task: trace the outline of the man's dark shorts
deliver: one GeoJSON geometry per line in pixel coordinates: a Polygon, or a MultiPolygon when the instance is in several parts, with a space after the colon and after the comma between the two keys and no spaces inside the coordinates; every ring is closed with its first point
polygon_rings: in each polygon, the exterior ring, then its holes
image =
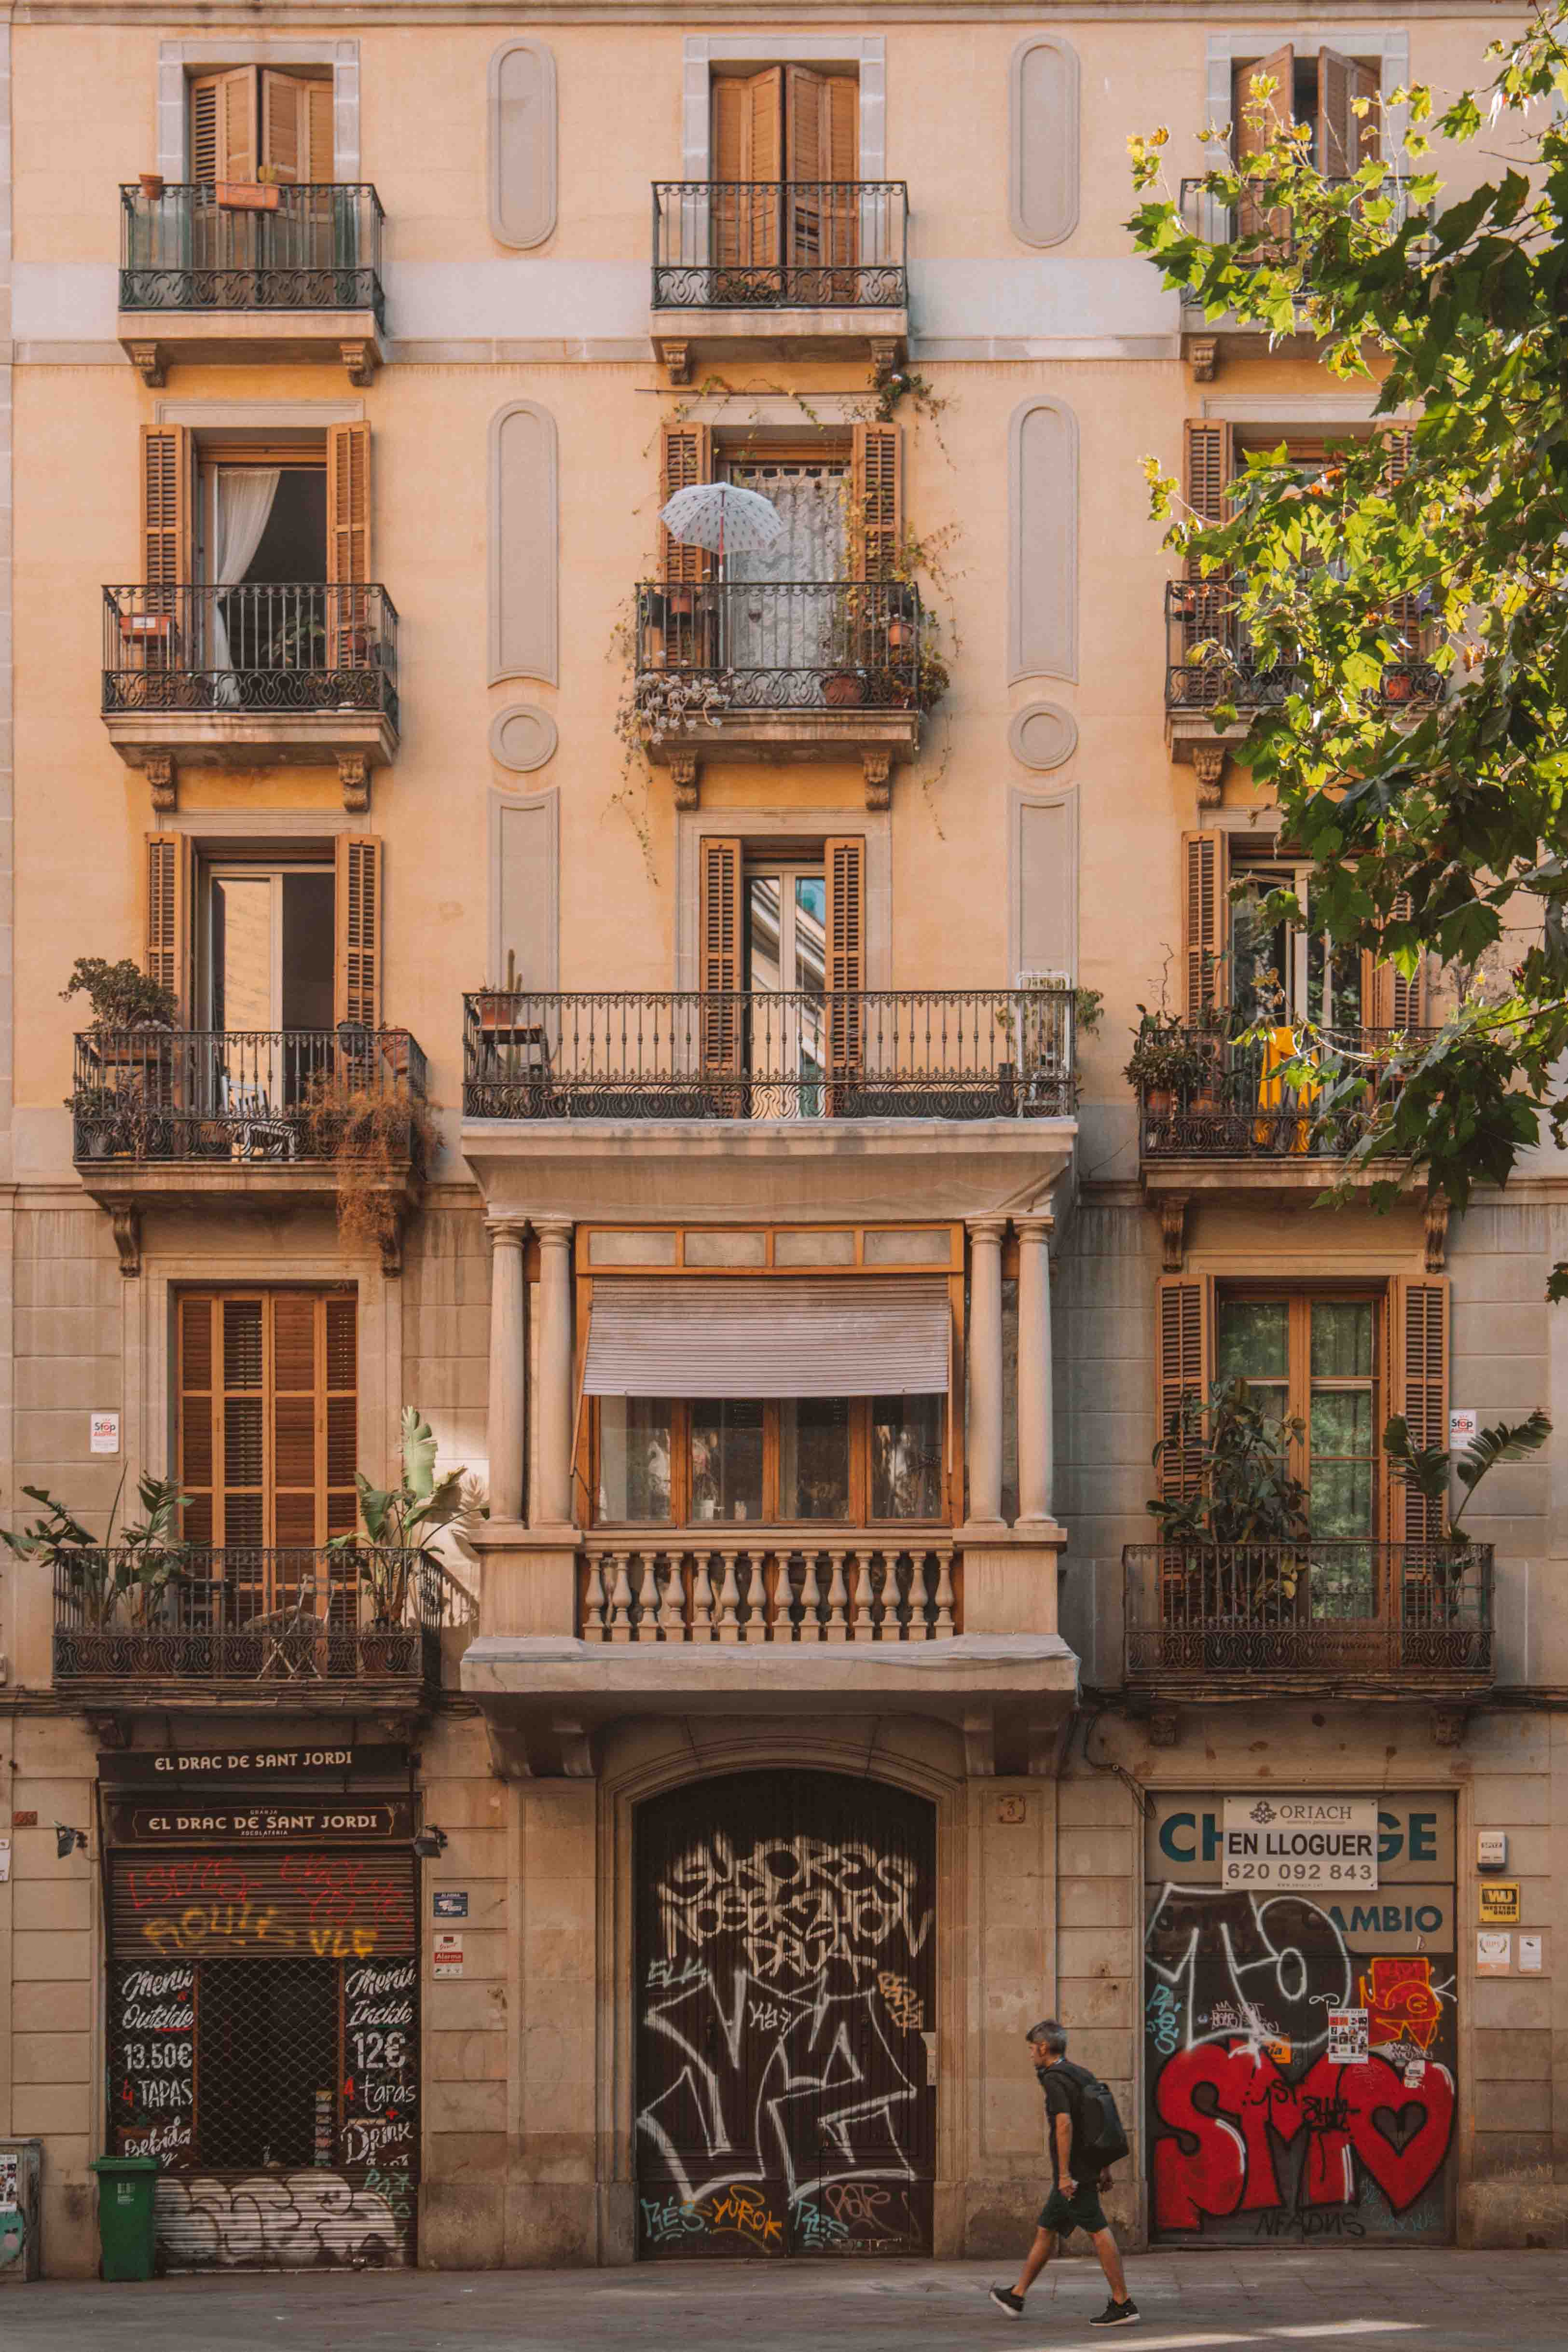
{"type": "Polygon", "coordinates": [[[1085,2181],[1078,2183],[1071,2197],[1067,2196],[1059,2187],[1054,2187],[1039,2214],[1037,2227],[1063,2237],[1069,2236],[1076,2228],[1092,2235],[1106,2229],[1108,2225],[1096,2184],[1085,2181]]]}

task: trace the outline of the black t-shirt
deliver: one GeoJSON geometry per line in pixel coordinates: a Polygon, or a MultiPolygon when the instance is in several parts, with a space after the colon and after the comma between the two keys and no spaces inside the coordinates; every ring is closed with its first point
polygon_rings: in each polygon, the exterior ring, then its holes
{"type": "Polygon", "coordinates": [[[1067,2114],[1070,2123],[1068,2171],[1076,2182],[1086,2179],[1082,2160],[1084,2146],[1082,2086],[1093,2078],[1083,2070],[1063,2058],[1043,2071],[1039,2077],[1046,2105],[1047,2137],[1052,2163],[1053,2179],[1058,2186],[1061,2175],[1056,2125],[1057,2115],[1067,2114]]]}

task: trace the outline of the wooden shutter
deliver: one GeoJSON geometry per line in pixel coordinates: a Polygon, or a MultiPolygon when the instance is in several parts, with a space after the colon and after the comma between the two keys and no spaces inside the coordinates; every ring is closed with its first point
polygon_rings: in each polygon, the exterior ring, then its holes
{"type": "MultiPolygon", "coordinates": [[[[1426,1019],[1426,958],[1423,954],[1414,976],[1408,978],[1391,961],[1379,959],[1368,952],[1363,958],[1363,992],[1366,1024],[1373,1028],[1405,1030],[1425,1027],[1426,1019]]],[[[1391,910],[1393,921],[1405,922],[1410,919],[1413,906],[1407,893],[1397,893],[1391,910]]]]}
{"type": "Polygon", "coordinates": [[[1318,55],[1318,168],[1325,177],[1352,177],[1363,163],[1376,156],[1380,143],[1380,129],[1374,105],[1363,119],[1353,111],[1358,100],[1375,100],[1380,88],[1378,71],[1325,47],[1318,55]]]}
{"type": "Polygon", "coordinates": [[[897,566],[902,540],[901,448],[899,429],[895,424],[860,423],[852,428],[851,506],[857,524],[856,576],[869,579],[891,577],[897,566]]]}
{"type": "MultiPolygon", "coordinates": [[[[1394,1412],[1405,1416],[1413,1449],[1447,1445],[1448,1284],[1442,1279],[1401,1279],[1394,1291],[1393,1399],[1394,1412]]],[[[1443,1531],[1447,1506],[1430,1502],[1395,1478],[1393,1482],[1390,1515],[1394,1539],[1417,1543],[1439,1540],[1443,1531]]]]}
{"type": "MultiPolygon", "coordinates": [[[[1237,162],[1261,152],[1293,119],[1294,50],[1289,43],[1267,58],[1234,67],[1232,85],[1233,141],[1237,162]],[[1260,120],[1255,114],[1249,121],[1247,110],[1253,104],[1252,83],[1257,79],[1268,78],[1277,84],[1260,120]]],[[[1238,226],[1241,236],[1257,235],[1269,221],[1281,237],[1289,236],[1289,215],[1280,209],[1267,210],[1259,201],[1255,184],[1244,184],[1238,226]]]]}
{"type": "Polygon", "coordinates": [[[339,836],[335,843],[334,912],[335,916],[334,1019],[377,1029],[381,1024],[382,970],[383,844],[377,838],[339,836]]]}
{"type": "Polygon", "coordinates": [[[704,836],[700,843],[700,986],[703,995],[729,999],[704,1008],[700,1025],[703,1070],[737,1073],[742,1067],[743,1029],[735,995],[742,986],[742,845],[740,838],[704,836]]]}
{"type": "Polygon", "coordinates": [[[864,1026],[861,993],[865,986],[865,842],[862,836],[829,837],[825,844],[826,900],[826,968],[828,1068],[837,1077],[859,1074],[864,1054],[864,1026]]]}
{"type": "MultiPolygon", "coordinates": [[[[665,424],[661,428],[660,488],[660,509],[678,489],[712,479],[710,428],[704,424],[665,424]]],[[[710,576],[713,558],[708,550],[673,541],[661,525],[660,535],[662,575],[667,583],[687,583],[703,581],[710,576]]]]}
{"type": "Polygon", "coordinates": [[[779,182],[784,176],[784,68],[775,66],[750,77],[719,76],[713,81],[712,179],[721,182],[779,182]]]}
{"type": "Polygon", "coordinates": [[[292,75],[268,68],[261,73],[261,160],[274,180],[282,184],[331,182],[333,173],[332,86],[330,80],[292,75]]]}
{"type": "Polygon", "coordinates": [[[327,433],[328,583],[363,583],[371,578],[371,529],[372,488],[370,425],[363,422],[331,425],[327,433]]]}
{"type": "Polygon", "coordinates": [[[1205,1404],[1212,1378],[1210,1335],[1212,1317],[1211,1284],[1207,1277],[1162,1276],[1157,1284],[1156,1319],[1157,1435],[1167,1443],[1158,1464],[1158,1486],[1162,1498],[1174,1501],[1198,1493],[1202,1474],[1202,1447],[1195,1443],[1180,1447],[1168,1443],[1178,1424],[1180,1408],[1185,1397],[1205,1404]]]}
{"type": "Polygon", "coordinates": [[[1205,1009],[1224,995],[1224,958],[1228,929],[1228,844],[1225,834],[1210,831],[1183,835],[1183,944],[1185,978],[1185,1018],[1196,1022],[1205,1009]]]}
{"type": "Polygon", "coordinates": [[[191,982],[190,961],[193,850],[188,836],[155,833],[146,836],[146,897],[143,961],[148,976],[173,991],[179,1005],[181,1018],[188,1024],[191,1017],[191,982]]]}
{"type": "Polygon", "coordinates": [[[257,171],[258,68],[247,67],[192,79],[189,100],[189,180],[200,184],[255,182],[257,171]]]}
{"type": "Polygon", "coordinates": [[[182,1515],[184,1540],[201,1548],[221,1540],[221,1381],[219,1377],[221,1339],[216,1321],[215,1300],[207,1294],[182,1296],[177,1310],[177,1475],[186,1499],[182,1515]]]}
{"type": "Polygon", "coordinates": [[[167,587],[190,581],[192,573],[190,534],[191,513],[189,436],[185,426],[142,426],[141,432],[142,579],[151,586],[167,587]]]}
{"type": "Polygon", "coordinates": [[[1205,418],[1186,420],[1184,430],[1185,495],[1189,507],[1209,526],[1222,524],[1228,517],[1227,489],[1235,470],[1232,425],[1225,421],[1205,418]]]}
{"type": "MultiPolygon", "coordinates": [[[[239,1548],[322,1546],[332,1535],[352,1533],[357,1522],[357,1309],[351,1292],[249,1291],[186,1293],[178,1303],[178,1459],[186,1502],[183,1532],[192,1544],[239,1548]]],[[[250,1613],[285,1602],[305,1563],[285,1563],[271,1587],[261,1581],[259,1561],[237,1596],[240,1609],[250,1613]]]]}

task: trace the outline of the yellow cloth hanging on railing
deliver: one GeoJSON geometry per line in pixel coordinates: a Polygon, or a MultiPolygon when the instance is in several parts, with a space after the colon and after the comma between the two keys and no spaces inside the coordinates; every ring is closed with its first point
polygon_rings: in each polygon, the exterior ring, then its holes
{"type": "MultiPolygon", "coordinates": [[[[1258,1112],[1275,1114],[1287,1108],[1287,1082],[1282,1072],[1300,1057],[1295,1029],[1289,1026],[1274,1028],[1268,1033],[1259,1080],[1258,1105],[1258,1112]]],[[[1321,1090],[1316,1078],[1305,1078],[1288,1089],[1294,1104],[1309,1108],[1321,1090]]],[[[1310,1120],[1303,1118],[1295,1121],[1294,1135],[1286,1148],[1293,1153],[1305,1154],[1309,1150],[1310,1120]]],[[[1268,1150],[1276,1129],[1275,1119],[1259,1118],[1255,1127],[1255,1140],[1259,1149],[1268,1150]]]]}

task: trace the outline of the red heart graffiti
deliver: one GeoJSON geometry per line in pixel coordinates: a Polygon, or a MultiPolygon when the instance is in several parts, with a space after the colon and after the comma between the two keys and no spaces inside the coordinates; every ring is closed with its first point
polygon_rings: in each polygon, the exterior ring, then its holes
{"type": "Polygon", "coordinates": [[[1336,2065],[1321,2057],[1301,2086],[1303,2097],[1315,2095],[1328,2105],[1337,2102],[1342,2114],[1345,2137],[1395,2213],[1405,2211],[1429,2184],[1442,2164],[1451,2138],[1456,2088],[1447,2067],[1428,2060],[1421,2082],[1409,2084],[1386,2060],[1375,2054],[1356,2064],[1336,2065]],[[1413,2105],[1424,2113],[1420,2126],[1403,2146],[1396,2146],[1377,2120],[1380,2113],[1392,2113],[1396,2121],[1413,2105]]]}

